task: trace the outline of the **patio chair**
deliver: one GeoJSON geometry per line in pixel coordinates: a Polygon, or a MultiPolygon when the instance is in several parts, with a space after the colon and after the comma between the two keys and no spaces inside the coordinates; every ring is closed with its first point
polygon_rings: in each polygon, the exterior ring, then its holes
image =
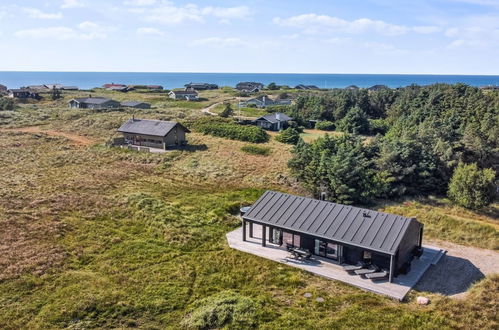
{"type": "Polygon", "coordinates": [[[364,274],[367,279],[371,279],[373,281],[386,279],[388,277],[389,273],[387,270],[382,270],[379,272],[372,273],[368,274],[364,274]]]}
{"type": "Polygon", "coordinates": [[[375,265],[372,264],[366,268],[357,270],[354,271],[356,275],[366,275],[371,273],[375,273],[380,271],[380,268],[375,265]]]}
{"type": "Polygon", "coordinates": [[[357,264],[353,265],[344,265],[342,266],[345,271],[350,272],[354,272],[354,271],[362,269],[366,267],[366,264],[362,262],[358,262],[357,264]]]}

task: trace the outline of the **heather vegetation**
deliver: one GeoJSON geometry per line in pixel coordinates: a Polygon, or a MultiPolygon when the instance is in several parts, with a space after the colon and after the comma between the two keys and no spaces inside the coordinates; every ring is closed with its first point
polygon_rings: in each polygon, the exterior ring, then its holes
{"type": "Polygon", "coordinates": [[[204,118],[193,121],[190,125],[192,129],[201,133],[229,139],[255,143],[263,143],[269,140],[268,134],[263,130],[255,126],[246,126],[238,124],[230,120],[221,120],[217,118],[204,118]]]}
{"type": "MultiPolygon", "coordinates": [[[[0,165],[4,174],[0,181],[0,329],[104,328],[191,329],[224,328],[303,329],[326,328],[373,328],[388,329],[426,328],[497,329],[498,276],[488,277],[476,284],[465,298],[454,299],[433,293],[423,293],[431,298],[430,306],[416,306],[414,293],[403,303],[229,248],[225,238],[226,233],[241,225],[237,215],[240,207],[253,203],[267,188],[304,195],[303,183],[308,187],[305,179],[296,180],[287,165],[298,150],[322,150],[323,158],[310,154],[314,162],[324,160],[320,174],[325,183],[337,181],[335,194],[347,202],[356,194],[364,195],[363,188],[397,195],[413,179],[422,187],[432,184],[420,170],[409,172],[390,167],[391,156],[380,163],[403,179],[392,185],[370,160],[378,151],[376,140],[368,143],[365,137],[333,132],[315,144],[299,142],[294,154],[292,145],[280,143],[271,135],[267,142],[256,144],[204,134],[197,128],[207,123],[234,125],[230,120],[206,118],[197,107],[205,101],[184,107],[184,103],[167,100],[163,93],[119,93],[102,91],[103,95],[122,100],[137,99],[151,101],[153,109],[139,111],[123,109],[109,111],[69,110],[64,102],[83,93],[63,93],[63,99],[52,101],[49,95],[40,102],[17,105],[14,111],[0,111],[0,165]],[[106,146],[105,142],[114,136],[114,130],[133,114],[137,117],[181,121],[194,131],[187,136],[191,147],[162,154],[141,153],[106,146]],[[362,167],[356,183],[347,165],[362,167]],[[312,298],[305,298],[303,293],[312,293],[312,298]]],[[[497,250],[499,238],[497,227],[498,206],[494,203],[478,212],[453,205],[445,199],[412,198],[405,193],[405,200],[387,199],[371,207],[398,214],[416,217],[425,224],[425,240],[444,240],[465,245],[497,250]]],[[[202,91],[202,97],[220,101],[234,96],[232,91],[202,91]]],[[[423,160],[417,148],[403,143],[400,159],[409,160],[405,147],[423,160]]],[[[309,172],[315,167],[303,162],[309,172]]],[[[487,168],[481,161],[477,168],[487,168]]]]}

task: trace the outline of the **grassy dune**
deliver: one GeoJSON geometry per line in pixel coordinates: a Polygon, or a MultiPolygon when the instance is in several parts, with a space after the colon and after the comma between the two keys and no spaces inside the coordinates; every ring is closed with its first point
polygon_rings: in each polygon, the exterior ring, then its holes
{"type": "MultiPolygon", "coordinates": [[[[477,284],[466,298],[459,301],[432,294],[432,305],[420,307],[413,302],[417,293],[412,293],[408,302],[402,303],[227,248],[225,234],[240,224],[235,215],[239,207],[251,203],[267,188],[297,193],[304,193],[288,173],[286,164],[290,156],[290,147],[272,140],[263,146],[270,148],[269,156],[247,154],[240,149],[247,144],[192,133],[188,138],[194,150],[161,155],[139,153],[105,147],[102,143],[114,135],[113,130],[132,113],[127,111],[100,112],[67,110],[62,101],[45,101],[37,105],[24,105],[17,112],[0,112],[0,128],[44,124],[51,129],[87,136],[95,143],[90,146],[73,146],[63,137],[0,131],[0,162],[4,175],[0,176],[0,303],[0,328],[125,328],[134,327],[158,329],[200,328],[216,324],[206,320],[206,315],[213,315],[229,328],[370,328],[497,329],[497,298],[499,276],[489,277],[477,284]],[[315,302],[317,296],[326,299],[323,303],[315,302]],[[313,298],[304,298],[306,292],[312,293],[313,298]]],[[[462,244],[497,249],[497,223],[493,215],[453,209],[441,201],[413,201],[383,206],[386,211],[415,216],[425,222],[428,238],[439,238],[462,244]]],[[[147,118],[179,119],[201,115],[193,109],[166,106],[169,101],[152,101],[155,108],[142,113],[147,118]]],[[[142,96],[134,92],[132,100],[142,96]]]]}

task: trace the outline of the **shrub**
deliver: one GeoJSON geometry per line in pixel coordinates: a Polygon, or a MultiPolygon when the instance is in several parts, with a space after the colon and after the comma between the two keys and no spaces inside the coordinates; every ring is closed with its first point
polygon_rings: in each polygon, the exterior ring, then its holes
{"type": "Polygon", "coordinates": [[[249,154],[258,155],[268,156],[270,153],[271,149],[268,147],[264,147],[253,145],[246,145],[242,147],[241,150],[242,151],[249,154]]]}
{"type": "Polygon", "coordinates": [[[335,125],[333,122],[329,121],[320,121],[322,122],[318,122],[315,126],[316,129],[326,131],[332,131],[335,129],[335,125]]]}
{"type": "Polygon", "coordinates": [[[4,98],[0,97],[0,110],[14,110],[15,104],[15,103],[12,99],[6,98],[4,98]]]}
{"type": "Polygon", "coordinates": [[[220,113],[220,117],[225,118],[227,118],[233,115],[234,111],[232,108],[230,103],[225,103],[225,105],[224,110],[220,113]]]}
{"type": "Polygon", "coordinates": [[[494,186],[495,172],[491,169],[480,170],[477,165],[474,163],[469,165],[461,164],[456,168],[449,184],[448,196],[454,203],[467,208],[478,209],[488,205],[493,201],[495,191],[494,190],[494,186]]]}
{"type": "Polygon", "coordinates": [[[258,304],[252,299],[231,291],[224,291],[207,298],[199,300],[196,304],[196,308],[183,320],[182,324],[185,328],[192,329],[210,329],[226,327],[235,328],[250,328],[255,326],[258,312],[258,304]]]}
{"type": "Polygon", "coordinates": [[[264,131],[258,127],[254,126],[245,126],[226,120],[215,118],[211,118],[207,119],[199,120],[189,125],[192,129],[201,133],[229,139],[255,143],[263,143],[269,141],[269,135],[264,131]]]}
{"type": "Polygon", "coordinates": [[[386,119],[369,119],[369,129],[371,134],[373,135],[380,134],[384,135],[389,129],[389,124],[386,119]]]}
{"type": "Polygon", "coordinates": [[[298,130],[294,127],[290,127],[285,130],[281,131],[279,135],[276,136],[276,140],[282,143],[291,144],[297,144],[300,138],[300,134],[298,130]]]}

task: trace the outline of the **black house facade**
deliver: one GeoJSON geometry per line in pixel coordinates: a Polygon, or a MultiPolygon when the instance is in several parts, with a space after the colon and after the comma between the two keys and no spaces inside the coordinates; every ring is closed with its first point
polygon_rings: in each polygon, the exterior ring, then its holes
{"type": "Polygon", "coordinates": [[[253,236],[253,224],[262,225],[262,245],[270,244],[305,249],[318,256],[328,259],[333,263],[354,265],[360,262],[373,264],[387,271],[390,283],[398,274],[410,271],[410,264],[414,257],[420,255],[422,250],[423,225],[415,219],[356,207],[271,191],[267,191],[257,200],[243,216],[243,240],[253,236]]]}

